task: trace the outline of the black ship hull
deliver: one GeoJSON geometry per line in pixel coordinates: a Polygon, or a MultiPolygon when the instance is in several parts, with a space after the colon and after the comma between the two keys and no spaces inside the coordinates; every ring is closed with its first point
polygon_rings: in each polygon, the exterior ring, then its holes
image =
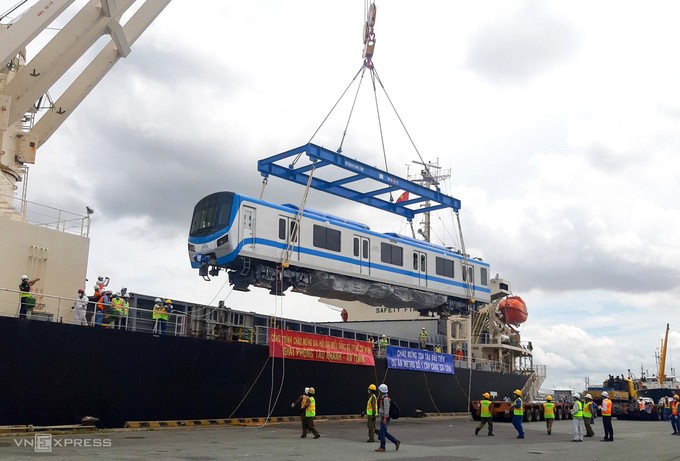
{"type": "Polygon", "coordinates": [[[484,391],[497,391],[499,398],[525,385],[527,376],[458,368],[453,375],[388,369],[385,359],[378,358],[374,367],[334,364],[310,361],[270,359],[267,346],[169,336],[156,337],[142,333],[0,317],[0,367],[3,371],[0,381],[0,425],[54,425],[78,423],[84,415],[98,417],[102,427],[121,427],[127,421],[234,418],[293,415],[290,405],[307,386],[315,387],[319,415],[359,414],[365,405],[367,384],[384,382],[390,386],[390,393],[399,403],[403,415],[408,416],[420,410],[430,413],[467,412],[469,392],[474,400],[484,391]]]}

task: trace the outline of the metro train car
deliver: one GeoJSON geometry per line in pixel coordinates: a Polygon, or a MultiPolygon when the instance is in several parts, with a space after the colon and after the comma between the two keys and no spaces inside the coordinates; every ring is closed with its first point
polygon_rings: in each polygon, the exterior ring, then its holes
{"type": "Polygon", "coordinates": [[[490,301],[489,264],[478,258],[472,258],[442,246],[392,233],[373,232],[367,225],[339,217],[307,209],[298,217],[298,207],[289,204],[279,205],[231,192],[216,192],[200,200],[194,209],[188,240],[188,249],[192,265],[206,281],[226,270],[234,290],[249,291],[250,286],[268,288],[272,294],[280,295],[289,288],[313,296],[362,302],[372,306],[411,307],[425,313],[432,311],[446,314],[465,313],[490,301]]]}

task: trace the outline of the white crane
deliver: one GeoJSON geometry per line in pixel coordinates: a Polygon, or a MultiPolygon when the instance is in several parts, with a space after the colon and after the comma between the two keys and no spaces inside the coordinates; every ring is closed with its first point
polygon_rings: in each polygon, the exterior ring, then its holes
{"type": "MultiPolygon", "coordinates": [[[[38,0],[18,17],[6,24],[0,24],[0,166],[0,215],[5,201],[5,211],[12,208],[9,203],[17,187],[16,183],[26,179],[27,165],[35,163],[36,149],[42,146],[121,57],[126,57],[131,51],[131,46],[172,0],[89,0],[30,61],[26,60],[26,47],[43,31],[65,13],[75,0],[38,0]],[[73,81],[55,102],[50,100],[47,112],[35,123],[35,116],[41,105],[35,103],[41,100],[53,86],[101,37],[109,34],[110,40],[73,81]],[[123,26],[120,21],[124,13],[133,6],[138,9],[123,26]]],[[[24,185],[23,199],[26,192],[24,185]]]]}

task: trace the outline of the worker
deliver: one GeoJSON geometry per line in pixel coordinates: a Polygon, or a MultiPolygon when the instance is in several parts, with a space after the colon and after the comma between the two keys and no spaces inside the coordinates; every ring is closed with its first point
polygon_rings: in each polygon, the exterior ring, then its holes
{"type": "Polygon", "coordinates": [[[303,395],[302,393],[295,402],[291,404],[291,408],[295,408],[299,411],[302,430],[303,434],[299,437],[305,438],[305,412],[307,395],[309,391],[309,387],[305,387],[303,395]]]}
{"type": "Polygon", "coordinates": [[[440,344],[436,344],[434,350],[437,353],[442,353],[442,346],[440,344]]]}
{"type": "Polygon", "coordinates": [[[516,438],[520,439],[524,439],[525,437],[522,425],[524,410],[523,408],[522,393],[519,389],[514,390],[514,395],[516,398],[513,404],[513,411],[512,424],[519,434],[516,438]]]}
{"type": "Polygon", "coordinates": [[[130,294],[126,292],[123,296],[122,317],[121,315],[120,324],[120,328],[123,329],[127,329],[128,316],[129,308],[129,304],[130,294]]]}
{"type": "Polygon", "coordinates": [[[303,429],[303,433],[300,438],[305,438],[308,431],[314,433],[314,439],[318,439],[320,436],[314,425],[314,419],[316,415],[316,411],[315,390],[312,386],[307,389],[307,397],[304,408],[305,414],[303,429]]]}
{"type": "Polygon", "coordinates": [[[427,333],[425,328],[423,327],[420,332],[419,334],[420,348],[422,349],[426,349],[427,341],[427,333]]]}
{"type": "Polygon", "coordinates": [[[29,302],[30,297],[31,299],[30,291],[31,287],[41,278],[37,278],[30,280],[29,279],[28,275],[22,275],[21,282],[19,286],[20,294],[20,299],[19,318],[30,318],[30,314],[33,307],[29,302]]]}
{"type": "Polygon", "coordinates": [[[670,419],[671,409],[671,402],[667,395],[662,399],[663,401],[663,409],[662,416],[663,420],[668,420],[670,419]]]}
{"type": "Polygon", "coordinates": [[[374,383],[368,386],[368,395],[369,395],[365,411],[361,413],[367,417],[368,438],[367,442],[375,442],[376,425],[376,421],[378,413],[377,398],[376,393],[377,389],[374,383]]]}
{"type": "Polygon", "coordinates": [[[491,397],[489,391],[482,394],[483,399],[480,402],[480,417],[481,421],[479,425],[475,430],[475,435],[478,435],[479,431],[483,428],[485,424],[488,424],[488,436],[494,436],[493,431],[493,424],[492,419],[491,406],[492,402],[489,400],[491,397]]]}
{"type": "Polygon", "coordinates": [[[95,316],[95,326],[103,326],[105,320],[105,316],[110,314],[111,299],[110,296],[112,291],[107,289],[102,291],[102,294],[97,302],[95,316]]]}
{"type": "Polygon", "coordinates": [[[73,306],[74,314],[75,321],[77,325],[86,326],[87,324],[86,317],[86,313],[88,298],[85,294],[85,292],[82,288],[78,290],[78,297],[73,306]]]}
{"type": "Polygon", "coordinates": [[[160,298],[156,298],[155,301],[152,312],[152,318],[154,322],[153,331],[155,335],[159,334],[161,313],[163,309],[163,302],[160,298]]]}
{"type": "Polygon", "coordinates": [[[554,410],[555,406],[552,395],[548,395],[544,404],[544,418],[546,422],[547,435],[551,435],[552,427],[555,417],[554,410]]]}
{"type": "Polygon", "coordinates": [[[119,324],[123,311],[123,300],[121,296],[120,292],[116,292],[113,296],[111,303],[111,315],[109,325],[110,328],[116,328],[119,324]]]}
{"type": "Polygon", "coordinates": [[[381,357],[385,357],[386,349],[389,343],[386,335],[384,334],[383,334],[380,339],[378,345],[379,343],[379,350],[378,348],[379,354],[377,354],[381,357]]]}
{"type": "Polygon", "coordinates": [[[670,404],[671,408],[671,423],[673,431],[672,435],[676,435],[680,434],[680,430],[678,410],[679,410],[678,406],[680,405],[680,397],[677,393],[673,396],[673,400],[670,404]]]}
{"type": "Polygon", "coordinates": [[[464,357],[462,349],[459,345],[456,349],[455,354],[455,360],[462,361],[464,360],[464,357]]]}
{"type": "Polygon", "coordinates": [[[601,412],[603,421],[604,437],[601,441],[606,442],[613,442],[612,412],[612,403],[608,395],[608,391],[603,391],[602,394],[603,399],[602,403],[600,407],[601,412]]]}
{"type": "Polygon", "coordinates": [[[379,407],[378,414],[380,418],[380,430],[379,435],[380,443],[380,447],[374,450],[377,452],[385,452],[386,443],[386,439],[388,439],[395,444],[397,452],[400,446],[400,441],[390,434],[389,434],[387,430],[390,420],[390,410],[391,400],[388,394],[388,386],[383,383],[378,388],[380,395],[378,403],[379,407]]]}
{"type": "Polygon", "coordinates": [[[103,292],[104,288],[108,286],[110,279],[109,277],[98,276],[97,281],[95,285],[95,291],[98,291],[103,292]]]}
{"type": "Polygon", "coordinates": [[[574,437],[571,442],[583,442],[583,404],[579,393],[575,393],[573,396],[573,404],[571,412],[573,419],[574,437]]]}
{"type": "Polygon", "coordinates": [[[584,437],[594,437],[594,432],[591,425],[591,419],[593,415],[593,410],[597,409],[593,406],[592,395],[587,393],[584,397],[585,401],[583,408],[583,420],[585,428],[585,433],[584,437]]]}

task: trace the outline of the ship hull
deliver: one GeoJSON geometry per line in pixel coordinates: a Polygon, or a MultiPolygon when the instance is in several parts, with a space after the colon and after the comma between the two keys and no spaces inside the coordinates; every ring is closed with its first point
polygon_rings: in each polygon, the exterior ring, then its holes
{"type": "Polygon", "coordinates": [[[359,413],[365,404],[367,384],[386,382],[390,387],[390,394],[398,401],[404,415],[411,415],[420,410],[430,413],[467,412],[469,392],[474,401],[482,392],[495,391],[501,397],[524,385],[527,376],[457,368],[454,375],[387,369],[386,360],[378,358],[374,367],[291,360],[271,359],[267,346],[171,336],[156,337],[142,333],[0,317],[0,369],[5,370],[0,385],[0,425],[30,424],[37,425],[74,424],[85,416],[98,417],[102,427],[121,427],[127,421],[234,418],[293,415],[290,405],[306,386],[314,386],[317,393],[317,410],[320,415],[343,415],[359,413]]]}

